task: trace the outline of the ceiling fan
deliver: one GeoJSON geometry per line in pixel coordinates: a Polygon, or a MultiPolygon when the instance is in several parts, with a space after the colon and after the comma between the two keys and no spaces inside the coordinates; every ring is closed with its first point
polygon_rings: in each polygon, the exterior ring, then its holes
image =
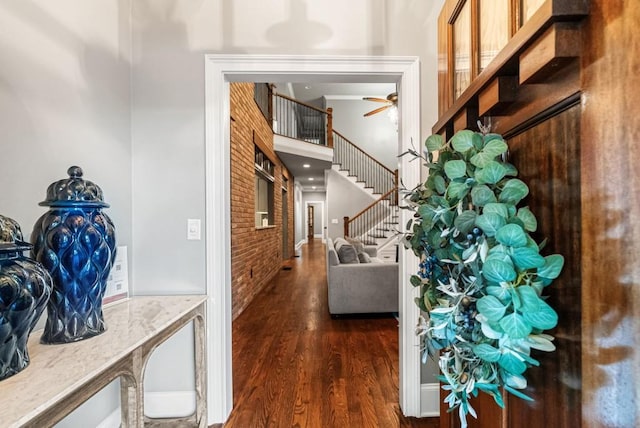
{"type": "Polygon", "coordinates": [[[398,95],[397,92],[393,92],[386,97],[386,99],[374,97],[364,97],[363,100],[376,102],[385,104],[384,106],[377,108],[369,112],[364,114],[364,118],[378,113],[393,107],[397,106],[398,95]]]}

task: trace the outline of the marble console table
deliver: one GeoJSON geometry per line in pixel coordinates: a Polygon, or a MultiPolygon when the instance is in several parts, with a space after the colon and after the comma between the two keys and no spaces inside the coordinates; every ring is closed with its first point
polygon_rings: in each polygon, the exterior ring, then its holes
{"type": "Polygon", "coordinates": [[[192,296],[136,296],[103,309],[108,330],[101,335],[75,343],[58,345],[43,345],[39,343],[42,331],[33,331],[29,341],[30,365],[23,371],[0,382],[0,427],[50,427],[116,378],[121,380],[122,427],[188,426],[206,427],[205,313],[206,296],[192,296]],[[195,357],[196,411],[191,417],[178,419],[149,419],[144,416],[143,384],[144,370],[149,357],[155,348],[191,321],[194,321],[195,341],[195,357]]]}

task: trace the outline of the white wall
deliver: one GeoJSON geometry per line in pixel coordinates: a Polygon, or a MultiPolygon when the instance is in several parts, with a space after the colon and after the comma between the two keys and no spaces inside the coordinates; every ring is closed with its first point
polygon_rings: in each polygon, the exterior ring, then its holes
{"type": "Polygon", "coordinates": [[[378,198],[361,189],[355,184],[340,173],[334,170],[329,170],[325,177],[327,185],[326,195],[328,216],[328,237],[333,239],[344,236],[344,216],[353,217],[378,198]],[[337,219],[337,223],[333,222],[337,219]]]}
{"type": "MultiPolygon", "coordinates": [[[[333,108],[333,128],[362,150],[384,165],[392,171],[398,168],[398,134],[395,126],[390,120],[386,111],[367,117],[362,116],[367,112],[384,105],[360,99],[337,99],[331,97],[327,98],[327,107],[333,108]]],[[[372,94],[377,96],[383,94],[372,94]]]]}
{"type": "MultiPolygon", "coordinates": [[[[0,213],[18,220],[27,239],[37,218],[47,210],[36,205],[44,199],[47,186],[54,181],[67,177],[67,167],[76,164],[83,168],[85,178],[101,186],[106,202],[112,206],[105,211],[115,223],[118,245],[132,246],[132,209],[130,119],[130,0],[96,0],[89,2],[78,0],[1,1],[0,4],[0,111],[0,145],[2,155],[0,173],[0,213]]],[[[94,427],[118,406],[118,382],[114,382],[58,425],[62,427],[94,427]]]]}

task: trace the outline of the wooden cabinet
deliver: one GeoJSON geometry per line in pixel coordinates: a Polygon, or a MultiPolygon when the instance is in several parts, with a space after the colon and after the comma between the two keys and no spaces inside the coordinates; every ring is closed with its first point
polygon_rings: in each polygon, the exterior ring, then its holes
{"type": "MultiPolygon", "coordinates": [[[[476,120],[491,125],[492,131],[503,134],[509,145],[509,156],[532,191],[526,202],[539,218],[539,238],[549,238],[548,252],[564,254],[566,261],[562,275],[548,290],[551,301],[559,313],[559,325],[552,333],[556,338],[557,351],[549,354],[537,353],[542,365],[527,372],[529,383],[526,393],[537,400],[532,404],[509,396],[503,411],[490,398],[480,396],[474,403],[479,419],[468,418],[470,428],[547,427],[555,428],[640,426],[639,396],[640,374],[640,271],[637,260],[640,249],[640,175],[637,166],[640,161],[640,104],[633,95],[640,84],[640,58],[635,47],[640,46],[640,3],[603,0],[525,0],[493,1],[482,4],[482,0],[446,1],[439,20],[439,118],[431,131],[448,137],[461,128],[477,129],[476,120]],[[461,62],[454,57],[468,48],[455,43],[456,21],[465,2],[471,6],[471,79],[463,91],[456,81],[461,62]],[[491,20],[500,20],[508,14],[509,38],[504,42],[504,22],[490,24],[491,20]],[[485,8],[500,8],[500,12],[491,14],[485,8]],[[496,34],[486,29],[496,25],[496,34]],[[494,56],[494,49],[504,43],[494,56]]],[[[459,427],[456,413],[450,414],[442,406],[441,427],[459,427]]]]}

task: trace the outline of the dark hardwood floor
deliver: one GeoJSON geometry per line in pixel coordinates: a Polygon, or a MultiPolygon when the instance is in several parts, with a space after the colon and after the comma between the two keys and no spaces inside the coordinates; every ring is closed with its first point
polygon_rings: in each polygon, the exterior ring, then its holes
{"type": "Polygon", "coordinates": [[[292,270],[281,270],[277,276],[233,323],[233,361],[234,409],[224,427],[231,428],[288,427],[356,428],[363,427],[419,427],[438,428],[438,418],[423,419],[407,418],[402,415],[398,402],[398,321],[392,317],[350,317],[332,319],[328,312],[324,245],[318,240],[302,247],[301,256],[289,264],[292,270]]]}

